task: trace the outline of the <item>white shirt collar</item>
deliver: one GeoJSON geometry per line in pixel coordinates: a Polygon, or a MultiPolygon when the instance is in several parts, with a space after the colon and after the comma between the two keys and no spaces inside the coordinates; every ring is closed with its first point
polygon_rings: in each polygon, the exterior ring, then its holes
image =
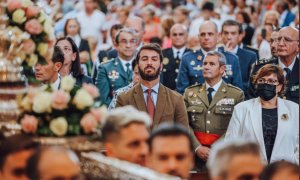
{"type": "Polygon", "coordinates": [[[119,58],[124,70],[125,70],[126,72],[127,68],[126,64],[129,63],[130,64],[129,69],[132,70],[132,66],[131,66],[134,59],[133,57],[132,59],[128,61],[124,60],[119,57],[117,58],[119,58]]]}
{"type": "Polygon", "coordinates": [[[232,50],[232,53],[237,54],[238,48],[239,48],[238,45],[232,50]]]}
{"type": "Polygon", "coordinates": [[[53,83],[52,82],[51,86],[53,90],[58,90],[59,88],[60,82],[60,78],[61,80],[59,73],[58,76],[57,80],[53,83]]]}
{"type": "Polygon", "coordinates": [[[172,45],[172,49],[174,57],[175,59],[177,57],[177,53],[179,50],[179,58],[181,59],[182,56],[186,48],[185,46],[180,49],[178,49],[173,46],[172,45]]]}
{"type": "MultiPolygon", "coordinates": [[[[222,83],[222,78],[221,78],[218,83],[217,83],[212,87],[214,90],[214,92],[217,92],[222,83]]],[[[206,86],[206,90],[211,86],[206,82],[205,81],[206,86]]]]}
{"type": "MultiPolygon", "coordinates": [[[[209,52],[211,51],[205,51],[202,47],[201,49],[202,53],[205,55],[209,52]]],[[[214,50],[210,50],[213,51],[218,51],[218,50],[217,46],[214,50]]]]}
{"type": "Polygon", "coordinates": [[[286,68],[288,68],[292,71],[294,65],[297,57],[295,55],[293,62],[287,67],[281,62],[280,57],[279,60],[279,65],[282,69],[286,68]]]}

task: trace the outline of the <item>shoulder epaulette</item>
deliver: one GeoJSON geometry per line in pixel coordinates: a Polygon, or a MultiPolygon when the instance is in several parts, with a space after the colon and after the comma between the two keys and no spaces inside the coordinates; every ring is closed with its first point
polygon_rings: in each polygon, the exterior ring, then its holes
{"type": "Polygon", "coordinates": [[[196,84],[192,85],[186,88],[189,89],[196,87],[201,87],[203,85],[201,84],[196,84]]]}
{"type": "Polygon", "coordinates": [[[114,60],[113,57],[112,59],[105,61],[101,62],[101,64],[106,64],[114,60]]]}
{"type": "Polygon", "coordinates": [[[255,50],[258,50],[258,48],[253,47],[249,45],[246,45],[247,48],[255,50]]]}
{"type": "Polygon", "coordinates": [[[226,84],[230,87],[236,89],[240,91],[241,91],[243,90],[238,87],[231,84],[226,84]]]}
{"type": "Polygon", "coordinates": [[[276,57],[272,57],[270,58],[264,58],[259,60],[255,62],[255,65],[262,65],[272,63],[276,61],[276,57]]]}

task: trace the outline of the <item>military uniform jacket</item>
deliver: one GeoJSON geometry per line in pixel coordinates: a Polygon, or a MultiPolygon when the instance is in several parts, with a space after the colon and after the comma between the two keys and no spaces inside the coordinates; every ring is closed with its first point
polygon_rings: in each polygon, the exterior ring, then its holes
{"type": "MultiPolygon", "coordinates": [[[[160,123],[167,122],[179,123],[188,129],[188,121],[187,114],[182,95],[160,84],[159,86],[156,104],[155,108],[155,112],[152,126],[153,128],[157,127],[160,123]]],[[[127,105],[131,105],[141,111],[147,112],[147,108],[142,89],[141,84],[139,83],[127,91],[122,93],[117,96],[117,100],[116,107],[121,107],[127,105]]]]}
{"type": "MultiPolygon", "coordinates": [[[[176,89],[179,93],[183,94],[185,89],[190,86],[193,85],[197,84],[201,84],[205,81],[202,74],[202,69],[204,56],[203,51],[200,50],[196,51],[191,51],[186,53],[182,58],[180,65],[177,84],[176,85],[176,89]]],[[[241,72],[238,57],[235,55],[231,53],[223,51],[223,50],[224,49],[220,48],[217,50],[221,52],[225,55],[227,63],[226,64],[226,71],[224,77],[223,75],[223,80],[227,83],[229,83],[242,89],[243,89],[243,86],[241,72]]]]}
{"type": "MultiPolygon", "coordinates": [[[[296,58],[291,74],[289,79],[287,79],[288,82],[284,96],[282,98],[293,101],[294,102],[298,104],[299,104],[299,58],[296,58]]],[[[255,86],[252,81],[253,81],[253,77],[257,72],[260,68],[267,64],[272,64],[277,65],[279,64],[278,60],[279,62],[278,58],[274,57],[267,59],[262,59],[256,62],[252,70],[251,75],[249,88],[248,93],[250,96],[250,98],[256,98],[257,96],[255,93],[255,86]]]]}
{"type": "Polygon", "coordinates": [[[106,104],[108,107],[112,99],[114,91],[115,91],[120,88],[127,86],[132,80],[132,74],[128,77],[118,57],[107,62],[102,64],[99,66],[95,84],[99,90],[100,94],[100,99],[101,103],[106,104]]]}
{"type": "MultiPolygon", "coordinates": [[[[178,58],[177,60],[174,56],[173,49],[171,48],[167,48],[162,51],[163,55],[163,64],[162,77],[161,75],[163,85],[173,90],[177,89],[176,88],[177,77],[179,72],[179,65],[181,60],[178,58]]],[[[186,48],[184,52],[185,53],[191,50],[187,48],[186,48]]]]}
{"type": "MultiPolygon", "coordinates": [[[[213,98],[209,105],[206,88],[205,82],[203,85],[197,85],[187,88],[184,94],[184,99],[188,114],[189,124],[192,130],[191,132],[201,132],[221,135],[225,134],[235,105],[244,100],[244,95],[242,90],[230,84],[227,84],[223,81],[213,98]]],[[[197,148],[200,144],[194,134],[192,133],[193,141],[194,148],[197,148]]]]}

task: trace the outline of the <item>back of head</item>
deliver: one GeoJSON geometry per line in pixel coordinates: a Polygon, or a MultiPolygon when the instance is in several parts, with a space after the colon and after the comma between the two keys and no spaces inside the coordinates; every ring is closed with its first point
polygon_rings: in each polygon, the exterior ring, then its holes
{"type": "Polygon", "coordinates": [[[286,179],[288,175],[289,176],[292,176],[299,177],[299,166],[295,164],[285,161],[279,161],[272,163],[266,166],[262,173],[261,174],[259,178],[261,180],[271,180],[275,178],[275,176],[283,172],[285,173],[280,176],[283,177],[284,175],[286,179]]]}
{"type": "Polygon", "coordinates": [[[240,155],[253,155],[259,157],[260,157],[259,148],[259,146],[255,143],[251,142],[239,141],[231,141],[233,142],[228,141],[224,142],[225,141],[223,141],[215,143],[211,150],[209,158],[207,164],[211,178],[219,177],[223,177],[223,179],[226,179],[227,173],[227,169],[229,164],[234,157],[240,155]]]}
{"type": "Polygon", "coordinates": [[[5,163],[7,157],[12,154],[26,150],[32,150],[38,147],[39,145],[38,143],[33,141],[32,138],[26,135],[22,134],[18,134],[9,137],[3,140],[0,145],[0,170],[2,170],[5,163]]]}
{"type": "Polygon", "coordinates": [[[117,134],[122,128],[127,126],[131,124],[132,123],[137,123],[144,124],[148,129],[150,126],[151,120],[147,113],[140,111],[139,111],[132,106],[123,106],[125,107],[120,107],[115,109],[108,113],[107,117],[106,118],[102,127],[102,137],[105,143],[106,142],[111,141],[111,138],[110,138],[112,134],[117,134]]]}

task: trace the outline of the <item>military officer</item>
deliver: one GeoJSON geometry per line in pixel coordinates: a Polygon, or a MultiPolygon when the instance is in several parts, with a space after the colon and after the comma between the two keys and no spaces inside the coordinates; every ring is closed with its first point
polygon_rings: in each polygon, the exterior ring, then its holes
{"type": "Polygon", "coordinates": [[[184,53],[185,53],[191,50],[187,48],[186,49],[187,37],[187,28],[185,25],[179,24],[174,24],[170,30],[170,35],[172,42],[172,46],[171,48],[167,48],[162,51],[164,57],[163,62],[162,83],[167,87],[175,91],[176,87],[177,78],[179,70],[179,65],[182,57],[184,53]]]}
{"type": "Polygon", "coordinates": [[[257,59],[257,57],[255,53],[245,49],[240,48],[238,45],[239,39],[242,39],[243,34],[242,36],[243,30],[242,25],[238,22],[234,20],[227,20],[223,23],[222,28],[222,34],[221,32],[222,37],[222,41],[225,46],[226,49],[234,54],[238,56],[241,72],[244,92],[246,97],[248,97],[247,93],[248,91],[249,81],[252,65],[257,59]]]}
{"type": "Polygon", "coordinates": [[[132,80],[132,61],[134,61],[137,44],[137,39],[135,31],[132,29],[126,28],[122,28],[124,29],[119,30],[116,36],[116,48],[118,52],[118,57],[104,63],[99,66],[95,84],[99,90],[100,94],[101,94],[100,99],[102,103],[108,106],[110,104],[114,91],[118,89],[128,85],[132,80]]]}
{"type": "Polygon", "coordinates": [[[205,163],[209,155],[211,145],[221,137],[226,131],[235,105],[244,100],[244,95],[242,90],[230,84],[225,83],[222,79],[222,76],[226,69],[226,59],[224,55],[217,51],[208,52],[203,62],[203,76],[205,80],[205,83],[192,86],[186,89],[184,96],[185,103],[187,108],[189,123],[193,133],[193,145],[197,156],[196,163],[200,171],[205,169],[205,163]]]}
{"type": "Polygon", "coordinates": [[[283,96],[281,97],[287,99],[299,104],[299,57],[297,57],[299,50],[299,33],[298,35],[299,30],[291,27],[285,27],[277,32],[276,31],[271,34],[271,44],[270,42],[272,57],[267,59],[261,59],[255,63],[251,73],[249,93],[253,99],[258,96],[255,93],[255,88],[252,81],[252,78],[260,68],[266,64],[273,64],[278,65],[284,70],[287,83],[287,87],[283,96]]]}
{"type": "Polygon", "coordinates": [[[202,48],[200,50],[187,52],[182,58],[180,65],[177,84],[176,85],[176,89],[179,93],[183,94],[184,90],[189,86],[196,84],[200,84],[204,83],[204,79],[202,73],[202,66],[204,57],[209,51],[213,51],[217,50],[221,52],[225,55],[227,63],[226,66],[226,70],[223,75],[224,81],[238,87],[242,89],[243,86],[240,67],[239,62],[237,56],[229,52],[224,51],[224,49],[220,48],[218,50],[217,46],[218,35],[217,26],[214,22],[210,21],[206,21],[202,23],[199,29],[199,38],[200,44],[202,48]]]}

